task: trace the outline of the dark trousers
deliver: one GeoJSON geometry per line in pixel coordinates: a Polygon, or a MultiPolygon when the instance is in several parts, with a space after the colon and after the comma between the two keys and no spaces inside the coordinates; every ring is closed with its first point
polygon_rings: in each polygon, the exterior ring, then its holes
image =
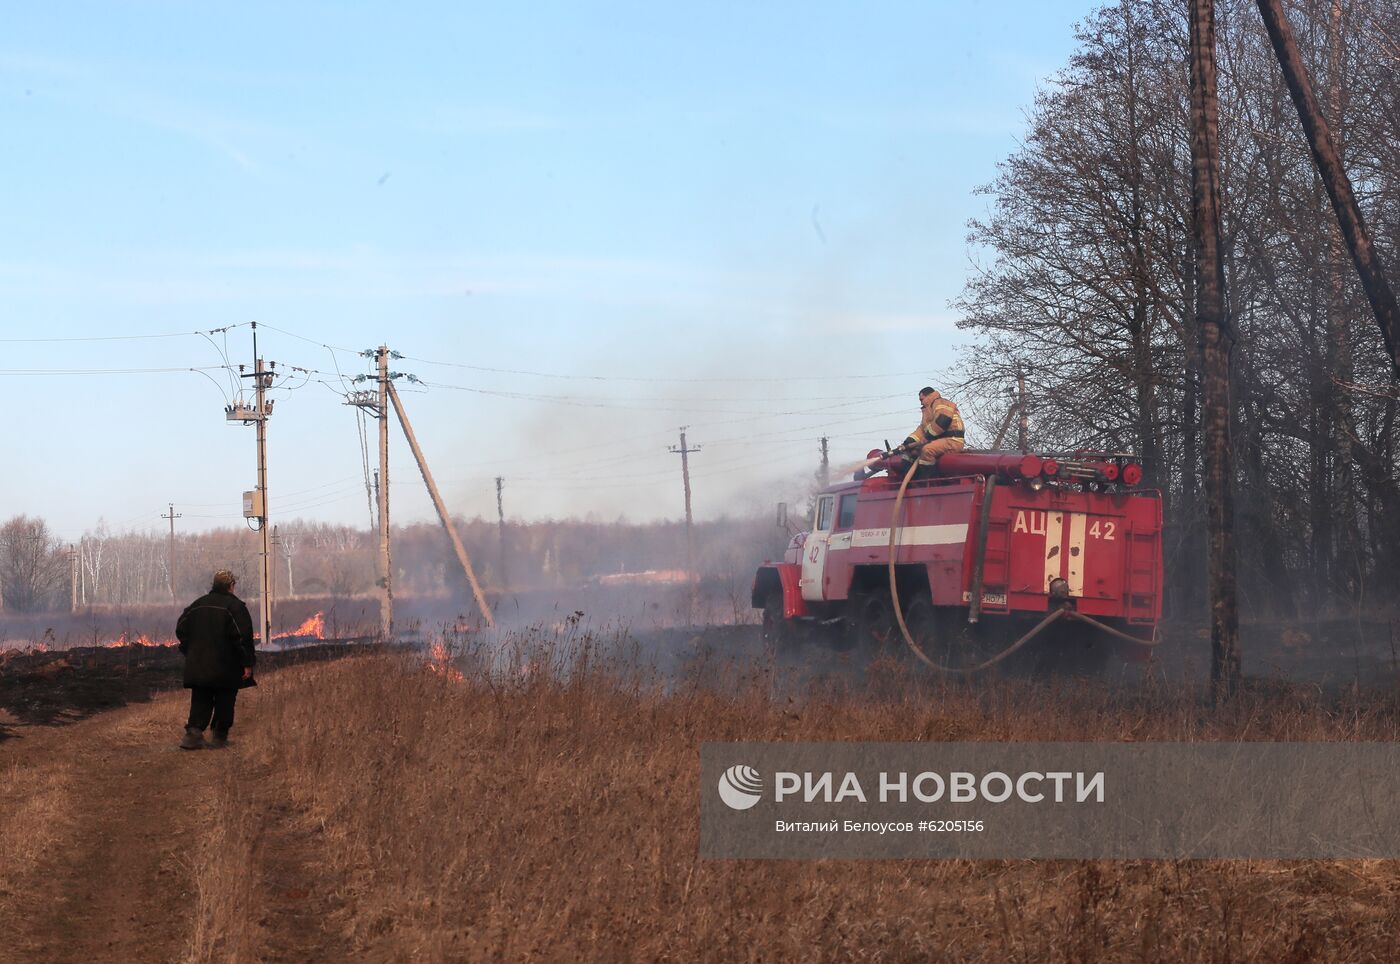
{"type": "Polygon", "coordinates": [[[191,707],[187,726],[203,731],[211,725],[215,734],[225,734],[233,724],[236,698],[239,690],[231,688],[191,687],[191,707]]]}

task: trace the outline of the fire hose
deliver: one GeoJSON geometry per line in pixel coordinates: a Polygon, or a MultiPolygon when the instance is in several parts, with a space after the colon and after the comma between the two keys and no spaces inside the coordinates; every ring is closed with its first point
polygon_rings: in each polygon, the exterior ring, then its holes
{"type": "MultiPolygon", "coordinates": [[[[1162,641],[1155,636],[1151,641],[1139,639],[1074,610],[1066,602],[1053,610],[1033,628],[1000,652],[975,666],[967,667],[949,667],[936,662],[926,655],[913,638],[908,628],[899,596],[896,575],[896,545],[899,531],[898,525],[907,488],[919,465],[917,459],[911,458],[909,468],[903,478],[894,502],[890,528],[888,573],[891,599],[898,627],[910,651],[921,661],[936,672],[952,675],[970,675],[987,669],[1010,657],[1051,625],[1062,619],[1074,619],[1091,625],[1110,635],[1143,646],[1156,646],[1162,641]]],[[[981,538],[985,541],[985,525],[981,525],[981,538]]],[[[980,581],[973,589],[980,595],[981,589],[980,581]]],[[[980,598],[972,602],[980,610],[980,598]]],[[[984,520],[990,505],[983,507],[984,520]]],[[[994,484],[989,478],[986,485],[994,484]]]]}

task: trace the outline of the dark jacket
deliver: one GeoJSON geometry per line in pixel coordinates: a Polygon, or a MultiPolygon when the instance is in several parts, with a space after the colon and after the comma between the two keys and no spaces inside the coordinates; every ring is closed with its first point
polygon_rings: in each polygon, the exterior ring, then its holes
{"type": "Polygon", "coordinates": [[[183,687],[237,688],[242,678],[243,668],[255,665],[254,636],[250,613],[247,607],[238,597],[227,591],[212,591],[193,602],[184,611],[177,622],[176,633],[180,651],[185,657],[183,687]]]}

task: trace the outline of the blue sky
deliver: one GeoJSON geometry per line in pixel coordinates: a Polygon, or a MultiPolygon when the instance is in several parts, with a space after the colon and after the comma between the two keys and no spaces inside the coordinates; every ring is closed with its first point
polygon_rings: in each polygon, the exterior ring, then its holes
{"type": "MultiPolygon", "coordinates": [[[[967,277],[966,222],[987,204],[973,192],[1014,148],[1036,86],[1066,61],[1089,3],[679,4],[193,4],[139,3],[15,7],[0,42],[0,140],[7,176],[0,250],[0,371],[13,418],[0,514],[41,514],[68,540],[103,519],[116,530],[155,528],[172,500],[186,529],[239,523],[239,493],[254,485],[253,430],[223,423],[228,373],[183,370],[252,360],[249,321],[259,321],[263,357],[316,372],[283,382],[269,433],[272,515],[368,523],[356,419],[337,394],[367,363],[353,352],[384,342],[408,357],[394,364],[429,384],[401,388],[423,445],[454,512],[494,514],[494,475],[505,475],[508,515],[667,518],[681,513],[677,458],[666,451],[680,425],[691,424],[696,513],[705,518],[797,497],[825,432],[837,465],[910,428],[914,392],[948,367],[961,340],[948,305],[967,277]],[[227,334],[99,341],[38,341],[206,331],[235,324],[227,334]],[[175,372],[58,375],[53,370],[165,369],[175,372]]],[[[392,482],[395,521],[432,517],[410,456],[395,428],[392,482]]]]}

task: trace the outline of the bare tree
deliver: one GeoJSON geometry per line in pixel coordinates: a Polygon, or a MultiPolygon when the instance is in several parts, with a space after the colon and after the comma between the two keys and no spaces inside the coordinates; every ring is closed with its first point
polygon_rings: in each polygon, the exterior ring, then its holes
{"type": "Polygon", "coordinates": [[[0,582],[3,586],[5,607],[17,612],[29,612],[49,608],[62,595],[69,566],[62,544],[51,533],[42,519],[19,514],[0,526],[0,582]]]}

